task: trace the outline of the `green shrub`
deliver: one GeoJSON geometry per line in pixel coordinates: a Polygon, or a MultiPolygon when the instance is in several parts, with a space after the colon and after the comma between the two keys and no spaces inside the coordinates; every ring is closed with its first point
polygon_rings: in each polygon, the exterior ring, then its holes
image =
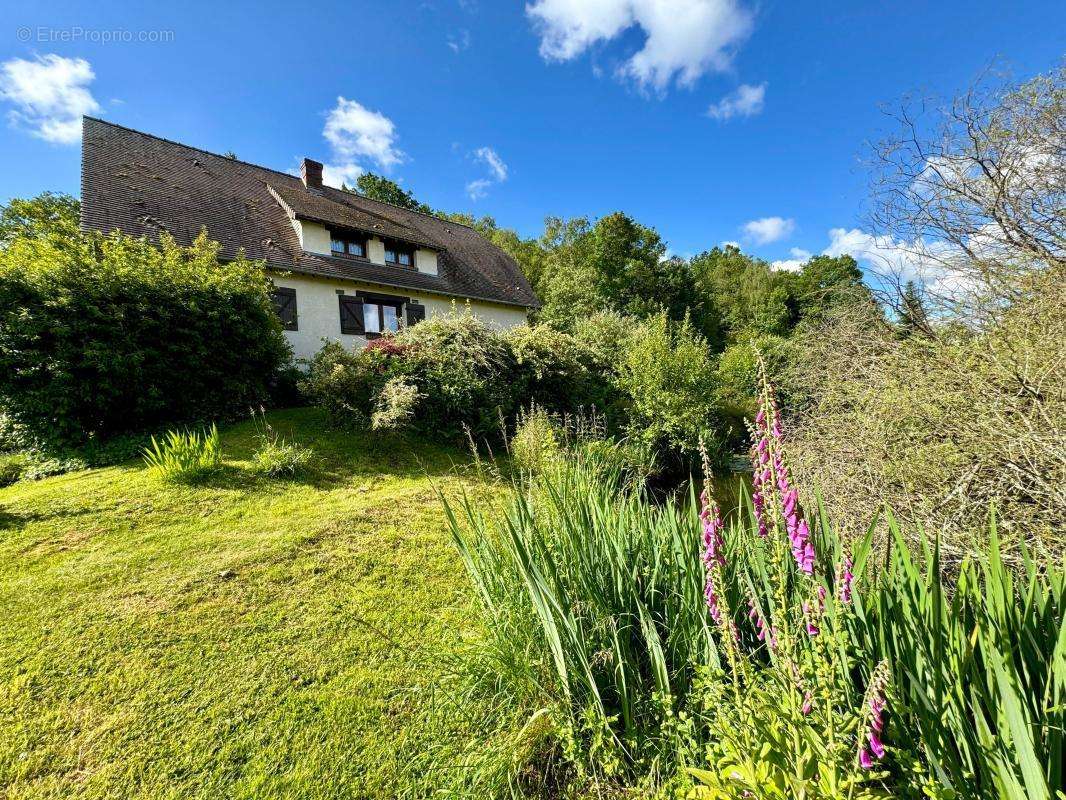
{"type": "Polygon", "coordinates": [[[222,462],[221,444],[217,426],[213,425],[207,431],[170,431],[158,440],[153,435],[150,445],[144,449],[143,458],[145,465],[163,481],[192,483],[203,479],[219,469],[222,462]]]}
{"type": "Polygon", "coordinates": [[[476,437],[497,437],[501,417],[511,419],[523,400],[514,392],[515,361],[504,337],[470,312],[464,311],[431,318],[415,326],[403,328],[394,340],[404,352],[397,358],[394,374],[402,374],[418,391],[420,399],[411,425],[417,430],[454,439],[459,439],[467,428],[476,437]]]}
{"type": "Polygon", "coordinates": [[[514,464],[521,471],[537,474],[542,472],[563,455],[563,445],[558,424],[543,408],[533,407],[529,410],[520,412],[516,429],[509,443],[510,453],[514,464]]]}
{"type": "Polygon", "coordinates": [[[9,453],[0,455],[0,488],[7,486],[19,480],[23,475],[28,465],[29,458],[25,454],[19,453],[9,453]]]}
{"type": "Polygon", "coordinates": [[[716,376],[718,404],[724,419],[728,421],[728,441],[733,448],[740,446],[747,437],[744,420],[754,419],[759,393],[759,375],[756,353],[760,353],[776,388],[778,401],[786,409],[792,405],[793,398],[789,383],[790,369],[797,359],[798,346],[789,339],[774,335],[766,334],[748,338],[727,347],[719,356],[716,376]]]}
{"type": "Polygon", "coordinates": [[[378,350],[365,349],[360,351],[349,350],[336,342],[327,342],[310,361],[306,375],[299,384],[300,389],[312,403],[325,410],[332,424],[341,427],[365,427],[369,425],[372,406],[377,394],[389,377],[389,356],[378,350]]]}
{"type": "Polygon", "coordinates": [[[662,314],[636,327],[629,338],[619,368],[618,385],[629,401],[625,426],[628,438],[641,443],[661,457],[660,467],[686,470],[696,464],[698,441],[706,441],[717,459],[723,458],[724,427],[716,401],[716,366],[705,341],[687,322],[679,325],[671,322],[662,314]]]}
{"type": "Polygon", "coordinates": [[[223,264],[218,261],[218,246],[202,234],[192,246],[183,249],[165,234],[157,245],[116,233],[108,236],[16,238],[0,251],[0,405],[34,442],[54,447],[71,446],[124,433],[155,429],[172,422],[234,415],[266,399],[269,383],[289,353],[268,294],[269,282],[259,265],[241,259],[223,264]]]}
{"type": "Polygon", "coordinates": [[[597,353],[576,337],[546,325],[527,326],[523,324],[503,334],[516,364],[515,393],[526,403],[531,403],[554,413],[575,413],[582,409],[589,411],[593,409],[610,417],[612,423],[617,421],[617,394],[613,389],[613,382],[609,362],[602,361],[597,353]]]}
{"type": "Polygon", "coordinates": [[[374,410],[371,420],[371,427],[375,430],[384,430],[401,429],[410,424],[413,419],[422,396],[417,387],[405,377],[394,377],[387,381],[381,388],[374,402],[374,410]]]}

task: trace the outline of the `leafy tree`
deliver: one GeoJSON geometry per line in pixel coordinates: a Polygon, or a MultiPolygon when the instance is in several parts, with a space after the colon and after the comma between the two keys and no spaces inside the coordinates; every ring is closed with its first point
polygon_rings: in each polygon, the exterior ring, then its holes
{"type": "Polygon", "coordinates": [[[368,198],[411,210],[429,214],[433,213],[431,207],[417,200],[411,191],[404,189],[395,182],[383,176],[367,171],[358,177],[354,189],[343,186],[344,190],[352,192],[368,198]]]}
{"type": "Polygon", "coordinates": [[[80,202],[76,198],[62,193],[45,192],[31,199],[14,199],[0,209],[0,247],[6,247],[17,238],[44,238],[48,237],[69,238],[76,237],[79,231],[80,202]]]}
{"type": "Polygon", "coordinates": [[[697,291],[705,300],[703,327],[719,348],[746,335],[784,335],[795,321],[788,274],[772,270],[766,262],[747,256],[736,247],[727,246],[707,251],[693,258],[691,266],[697,291]]]}
{"type": "Polygon", "coordinates": [[[791,279],[796,315],[800,319],[823,319],[826,311],[839,302],[855,299],[857,293],[870,297],[863,283],[863,274],[854,258],[849,255],[834,257],[820,255],[810,259],[799,273],[792,273],[791,279]]]}
{"type": "Polygon", "coordinates": [[[662,311],[675,321],[681,321],[697,302],[687,262],[681,259],[664,259],[666,246],[656,231],[639,223],[624,213],[614,212],[591,224],[584,218],[565,220],[549,217],[541,244],[546,253],[535,278],[534,286],[545,305],[541,313],[543,319],[562,327],[570,327],[577,318],[590,312],[611,310],[639,318],[646,318],[662,311]]]}

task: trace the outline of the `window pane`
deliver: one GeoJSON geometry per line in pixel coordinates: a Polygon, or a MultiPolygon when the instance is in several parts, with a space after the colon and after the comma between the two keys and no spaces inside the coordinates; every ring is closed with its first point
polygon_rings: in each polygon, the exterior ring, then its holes
{"type": "Polygon", "coordinates": [[[333,252],[342,253],[345,251],[345,244],[343,241],[336,239],[331,239],[331,249],[333,252]]]}
{"type": "Polygon", "coordinates": [[[349,254],[361,257],[365,255],[364,250],[364,245],[360,242],[348,242],[348,252],[349,254]]]}
{"type": "Polygon", "coordinates": [[[411,264],[411,254],[408,252],[398,252],[398,262],[403,265],[408,266],[411,264]]]}
{"type": "Polygon", "coordinates": [[[379,310],[380,306],[376,304],[364,303],[364,328],[367,333],[381,333],[379,310]]]}
{"type": "Polygon", "coordinates": [[[385,260],[388,262],[395,262],[397,258],[397,255],[395,250],[387,247],[385,250],[385,260]]]}
{"type": "Polygon", "coordinates": [[[393,306],[381,306],[384,330],[394,332],[398,331],[399,325],[397,308],[393,306]]]}

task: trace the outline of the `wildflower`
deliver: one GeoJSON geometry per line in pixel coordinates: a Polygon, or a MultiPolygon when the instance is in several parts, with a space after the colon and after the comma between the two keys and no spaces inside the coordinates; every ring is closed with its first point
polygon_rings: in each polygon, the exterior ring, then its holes
{"type": "Polygon", "coordinates": [[[769,629],[764,619],[759,613],[754,601],[749,598],[748,603],[749,610],[748,617],[756,623],[757,635],[758,641],[765,641],[771,649],[776,648],[777,642],[776,631],[769,629]]]}
{"type": "MultiPolygon", "coordinates": [[[[723,617],[718,588],[718,572],[725,566],[724,543],[722,534],[723,524],[719,508],[713,497],[710,477],[711,473],[708,455],[701,440],[700,447],[705,477],[704,487],[700,497],[701,508],[699,516],[701,524],[703,549],[702,558],[705,570],[704,598],[712,618],[717,625],[723,625],[723,617]]],[[[731,621],[727,625],[733,632],[731,621]]]]}
{"type": "Polygon", "coordinates": [[[810,604],[806,600],[802,604],[802,609],[805,620],[807,634],[811,637],[817,636],[820,632],[820,630],[815,623],[814,618],[810,604]]]}
{"type": "Polygon", "coordinates": [[[811,712],[813,705],[813,696],[810,691],[806,691],[804,695],[804,701],[800,712],[805,716],[811,712]]]}
{"type": "Polygon", "coordinates": [[[852,584],[854,577],[851,571],[853,566],[852,560],[845,554],[841,568],[838,572],[840,576],[840,581],[839,598],[841,602],[846,604],[851,602],[852,598],[852,584]]]}
{"type": "Polygon", "coordinates": [[[883,713],[886,707],[885,691],[888,680],[888,666],[886,661],[882,661],[875,669],[871,677],[865,700],[865,704],[868,715],[868,723],[862,735],[865,739],[865,742],[860,739],[859,752],[859,763],[865,769],[872,769],[874,760],[884,757],[885,749],[881,739],[883,728],[883,713]]]}

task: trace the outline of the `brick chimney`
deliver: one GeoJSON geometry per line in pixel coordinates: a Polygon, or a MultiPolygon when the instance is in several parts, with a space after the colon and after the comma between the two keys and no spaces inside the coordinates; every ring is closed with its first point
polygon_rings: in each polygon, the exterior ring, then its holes
{"type": "Polygon", "coordinates": [[[305,186],[310,189],[321,189],[323,185],[322,181],[323,167],[322,163],[308,158],[304,158],[301,167],[301,177],[305,186]]]}

